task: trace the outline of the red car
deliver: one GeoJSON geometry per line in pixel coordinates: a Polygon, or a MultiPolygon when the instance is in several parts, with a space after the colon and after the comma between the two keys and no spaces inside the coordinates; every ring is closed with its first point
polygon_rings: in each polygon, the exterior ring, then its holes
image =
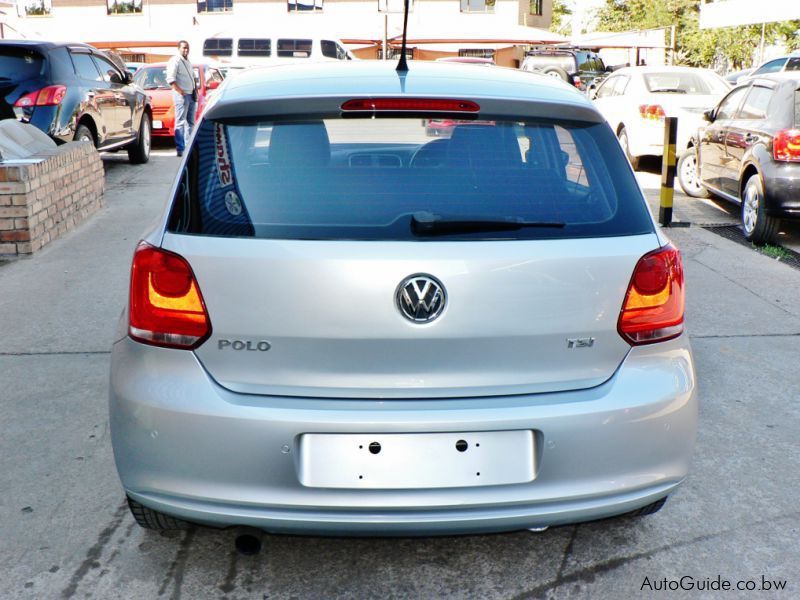
{"type": "MultiPolygon", "coordinates": [[[[166,80],[166,63],[152,63],[144,66],[137,70],[134,76],[134,82],[144,89],[150,99],[153,117],[152,128],[152,136],[169,137],[174,137],[174,108],[171,89],[166,80]]],[[[200,117],[205,107],[209,94],[219,86],[223,80],[223,76],[219,70],[206,64],[193,64],[195,81],[197,89],[197,102],[196,119],[200,117]]]]}

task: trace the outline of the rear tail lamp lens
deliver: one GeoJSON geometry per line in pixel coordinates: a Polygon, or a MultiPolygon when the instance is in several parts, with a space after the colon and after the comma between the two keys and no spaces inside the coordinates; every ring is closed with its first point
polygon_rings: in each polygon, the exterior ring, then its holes
{"type": "Polygon", "coordinates": [[[640,105],[639,108],[640,115],[643,119],[650,120],[663,121],[666,116],[665,112],[662,106],[655,104],[657,105],[640,105]]]}
{"type": "Polygon", "coordinates": [[[774,137],[773,142],[773,157],[775,161],[796,162],[800,162],[800,130],[796,129],[780,130],[774,137]]]}
{"type": "Polygon", "coordinates": [[[131,277],[129,317],[129,337],[144,343],[169,348],[192,349],[197,347],[211,334],[211,323],[197,281],[189,264],[183,257],[141,242],[134,255],[131,277]]]}
{"type": "Polygon", "coordinates": [[[376,98],[374,99],[355,99],[344,102],[341,106],[341,110],[347,112],[363,111],[376,112],[384,111],[399,112],[407,111],[412,112],[428,111],[435,112],[459,112],[476,113],[481,109],[477,103],[465,100],[445,99],[388,98],[376,98]]]}
{"type": "Polygon", "coordinates": [[[583,83],[579,75],[574,75],[573,78],[573,83],[575,87],[582,90],[584,87],[583,83]]]}
{"type": "Polygon", "coordinates": [[[17,107],[50,106],[59,105],[65,97],[67,90],[66,86],[58,85],[52,85],[19,97],[13,106],[17,107]]]}
{"type": "Polygon", "coordinates": [[[680,253],[674,246],[668,245],[642,257],[637,264],[628,288],[618,322],[618,330],[621,336],[634,346],[668,340],[683,333],[685,301],[683,268],[680,253]]]}

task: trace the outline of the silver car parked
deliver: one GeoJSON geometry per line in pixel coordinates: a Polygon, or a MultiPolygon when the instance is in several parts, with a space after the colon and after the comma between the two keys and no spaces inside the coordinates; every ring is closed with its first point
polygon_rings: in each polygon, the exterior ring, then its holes
{"type": "Polygon", "coordinates": [[[688,473],[696,427],[695,371],[684,323],[684,281],[680,254],[655,226],[627,160],[605,120],[582,94],[550,78],[509,70],[415,62],[408,73],[397,73],[391,64],[360,62],[245,71],[222,87],[197,128],[159,225],[145,235],[133,258],[129,301],[113,348],[110,395],[112,439],[118,471],[135,520],[147,528],[248,525],[276,533],[425,535],[513,530],[658,510],[688,473]],[[425,136],[426,121],[451,120],[452,127],[434,140],[425,136]]]}

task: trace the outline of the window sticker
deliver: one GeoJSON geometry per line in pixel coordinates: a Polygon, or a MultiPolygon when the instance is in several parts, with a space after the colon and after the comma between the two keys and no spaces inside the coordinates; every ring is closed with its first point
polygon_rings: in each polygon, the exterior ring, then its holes
{"type": "Polygon", "coordinates": [[[194,146],[198,154],[197,171],[203,226],[205,231],[209,234],[247,237],[255,235],[254,228],[246,204],[247,200],[239,188],[236,176],[236,170],[230,146],[230,135],[224,123],[204,122],[197,131],[194,146]]]}
{"type": "Polygon", "coordinates": [[[215,151],[217,171],[221,188],[223,189],[232,185],[233,183],[232,169],[229,154],[227,138],[224,125],[219,123],[215,123],[215,151]]]}
{"type": "Polygon", "coordinates": [[[242,204],[236,192],[232,191],[228,191],[225,196],[225,205],[228,212],[233,216],[237,216],[241,215],[243,209],[242,204]]]}

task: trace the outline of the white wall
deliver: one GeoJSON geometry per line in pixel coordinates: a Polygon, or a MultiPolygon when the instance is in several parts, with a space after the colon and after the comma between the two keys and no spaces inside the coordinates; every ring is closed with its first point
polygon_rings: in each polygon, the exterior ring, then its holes
{"type": "MultiPolygon", "coordinates": [[[[381,39],[384,31],[384,14],[377,12],[377,3],[327,2],[322,13],[289,13],[283,3],[235,3],[232,13],[197,13],[196,5],[150,5],[144,0],[144,9],[141,15],[107,15],[105,7],[55,7],[50,17],[16,17],[11,10],[7,17],[9,24],[30,38],[63,41],[139,41],[188,39],[198,51],[205,37],[221,31],[235,33],[274,31],[291,35],[323,33],[341,38],[362,38],[381,39]]],[[[418,0],[414,10],[409,16],[409,37],[414,37],[414,29],[430,31],[430,23],[437,23],[440,37],[458,37],[461,32],[479,29],[484,26],[490,31],[518,26],[518,0],[497,0],[494,14],[460,13],[460,1],[428,2],[418,0]]],[[[402,30],[402,14],[389,14],[389,37],[400,35],[402,30]]]]}

